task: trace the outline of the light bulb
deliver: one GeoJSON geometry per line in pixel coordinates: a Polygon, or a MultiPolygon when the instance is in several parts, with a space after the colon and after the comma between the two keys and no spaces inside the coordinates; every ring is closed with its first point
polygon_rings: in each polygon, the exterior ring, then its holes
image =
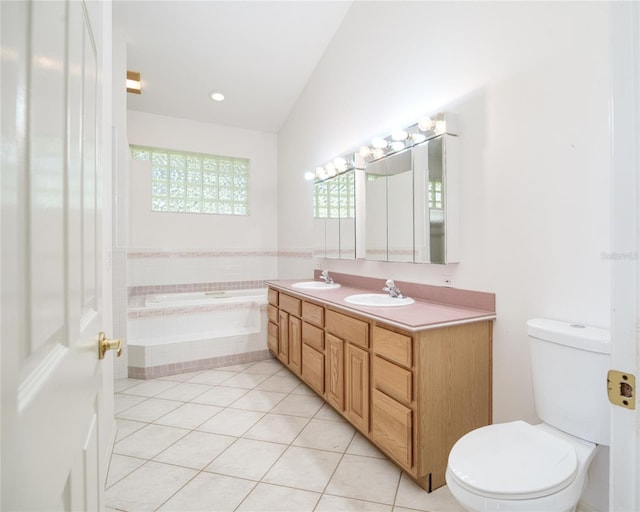
{"type": "Polygon", "coordinates": [[[315,179],[316,177],[316,173],[311,171],[307,171],[304,175],[305,180],[306,180],[310,181],[315,179]]]}
{"type": "Polygon", "coordinates": [[[342,157],[338,157],[333,160],[333,164],[334,164],[337,170],[341,171],[345,170],[347,166],[347,162],[345,158],[342,157]]]}
{"type": "Polygon", "coordinates": [[[381,148],[378,148],[374,149],[372,154],[375,159],[381,158],[385,154],[383,149],[381,148]]]}
{"type": "Polygon", "coordinates": [[[435,131],[437,134],[441,134],[446,132],[446,121],[444,120],[438,120],[435,125],[435,131]]]}
{"type": "Polygon", "coordinates": [[[364,145],[360,147],[359,151],[360,157],[361,155],[364,159],[365,158],[371,154],[371,148],[368,146],[364,145]]]}
{"type": "Polygon", "coordinates": [[[394,151],[399,151],[403,149],[404,149],[405,145],[404,142],[400,141],[395,141],[391,143],[391,149],[394,151]]]}
{"type": "Polygon", "coordinates": [[[426,136],[423,134],[417,133],[413,133],[410,138],[414,143],[418,144],[425,141],[426,140],[426,136]]]}
{"type": "Polygon", "coordinates": [[[225,96],[221,93],[217,92],[213,92],[210,96],[212,100],[219,102],[223,101],[225,98],[225,96]]]}
{"type": "Polygon", "coordinates": [[[420,130],[425,131],[432,130],[434,126],[434,124],[433,120],[429,117],[423,117],[425,118],[421,118],[418,122],[418,126],[420,130]]]}
{"type": "Polygon", "coordinates": [[[388,143],[385,139],[379,137],[372,139],[372,146],[377,149],[382,149],[387,147],[388,143]]]}
{"type": "Polygon", "coordinates": [[[408,135],[406,131],[402,130],[397,130],[392,133],[392,139],[395,141],[402,141],[406,140],[407,136],[408,135]]]}

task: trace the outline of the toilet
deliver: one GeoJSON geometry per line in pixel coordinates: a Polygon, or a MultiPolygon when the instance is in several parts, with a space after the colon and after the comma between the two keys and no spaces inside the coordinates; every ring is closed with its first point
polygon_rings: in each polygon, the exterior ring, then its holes
{"type": "Polygon", "coordinates": [[[527,322],[531,351],[531,364],[536,412],[543,423],[535,425],[520,421],[489,425],[470,432],[459,439],[450,451],[446,473],[447,486],[458,502],[469,511],[492,511],[567,512],[574,511],[587,484],[587,472],[599,445],[609,445],[609,404],[607,394],[607,373],[610,367],[610,335],[609,330],[547,319],[532,319],[527,322]]]}

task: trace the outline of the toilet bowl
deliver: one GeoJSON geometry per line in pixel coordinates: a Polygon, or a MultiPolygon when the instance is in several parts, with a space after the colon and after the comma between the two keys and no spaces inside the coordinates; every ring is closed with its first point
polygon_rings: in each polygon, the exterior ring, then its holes
{"type": "Polygon", "coordinates": [[[533,319],[527,323],[531,346],[531,364],[536,410],[543,423],[535,425],[520,421],[489,425],[472,431],[461,437],[450,450],[446,475],[447,484],[454,498],[469,511],[485,512],[490,511],[567,512],[574,511],[587,485],[588,470],[600,444],[609,445],[608,399],[605,385],[610,357],[610,338],[608,330],[546,319],[533,319]]]}
{"type": "Polygon", "coordinates": [[[575,438],[544,424],[531,425],[522,421],[517,421],[480,428],[460,439],[451,450],[446,475],[447,485],[454,496],[462,506],[471,511],[528,511],[532,512],[573,511],[586,486],[588,467],[596,452],[597,445],[575,438]]]}

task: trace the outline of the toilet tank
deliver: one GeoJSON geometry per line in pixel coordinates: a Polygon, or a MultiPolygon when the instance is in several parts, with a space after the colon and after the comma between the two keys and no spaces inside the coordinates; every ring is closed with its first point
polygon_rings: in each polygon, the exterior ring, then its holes
{"type": "Polygon", "coordinates": [[[605,445],[610,445],[610,410],[607,392],[607,375],[610,368],[610,332],[604,329],[554,320],[537,318],[527,321],[528,330],[531,346],[531,363],[535,404],[538,416],[543,422],[569,434],[590,442],[605,445]]]}

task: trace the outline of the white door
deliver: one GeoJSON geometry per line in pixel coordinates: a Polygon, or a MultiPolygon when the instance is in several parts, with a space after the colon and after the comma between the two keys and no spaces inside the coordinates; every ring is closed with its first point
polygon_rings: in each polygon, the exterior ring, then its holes
{"type": "Polygon", "coordinates": [[[103,329],[102,259],[101,175],[109,149],[103,144],[102,99],[111,93],[102,87],[104,63],[101,45],[105,34],[100,3],[71,1],[0,2],[2,58],[2,168],[1,179],[2,207],[2,336],[1,341],[2,405],[2,510],[99,510],[102,506],[101,449],[101,417],[104,362],[98,360],[97,334],[103,329]]]}

